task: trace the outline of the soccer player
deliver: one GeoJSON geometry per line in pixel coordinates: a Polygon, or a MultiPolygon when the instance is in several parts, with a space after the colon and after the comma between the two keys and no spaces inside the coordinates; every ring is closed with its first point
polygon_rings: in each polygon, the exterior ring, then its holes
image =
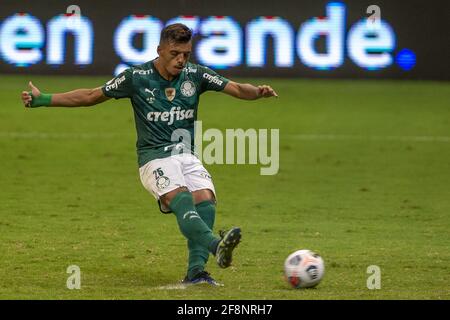
{"type": "Polygon", "coordinates": [[[229,267],[232,261],[232,252],[241,240],[241,229],[233,226],[228,232],[221,232],[219,237],[213,234],[216,209],[215,189],[210,175],[196,156],[194,150],[194,127],[200,95],[209,90],[220,91],[240,99],[253,100],[260,98],[277,96],[276,92],[268,85],[255,86],[230,81],[206,67],[188,62],[192,49],[192,31],[184,24],[172,24],[162,29],[159,45],[157,49],[158,57],[143,64],[130,67],[102,86],[94,89],[80,89],[64,93],[44,94],[30,82],[31,92],[23,91],[21,98],[27,108],[44,107],[71,107],[92,106],[103,102],[111,98],[129,98],[133,107],[137,134],[137,152],[140,178],[143,186],[157,199],[161,212],[175,214],[181,233],[186,237],[189,254],[187,275],[182,282],[186,284],[208,283],[212,285],[220,285],[204,270],[210,253],[214,255],[219,266],[223,268],[229,267]]]}

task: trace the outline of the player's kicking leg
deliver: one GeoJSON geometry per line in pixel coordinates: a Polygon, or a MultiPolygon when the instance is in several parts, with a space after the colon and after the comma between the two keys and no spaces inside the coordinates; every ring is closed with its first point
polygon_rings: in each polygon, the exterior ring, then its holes
{"type": "MultiPolygon", "coordinates": [[[[187,273],[183,281],[184,284],[188,284],[207,283],[218,286],[221,285],[211,277],[209,273],[204,270],[207,263],[210,253],[207,248],[204,247],[192,240],[188,239],[187,244],[189,255],[187,273]]],[[[192,192],[196,210],[201,218],[212,231],[213,229],[215,220],[216,206],[215,197],[212,191],[208,189],[200,189],[192,192]]],[[[192,190],[192,183],[187,183],[192,190]]],[[[189,177],[184,177],[189,181],[190,181],[189,177]]]]}
{"type": "MultiPolygon", "coordinates": [[[[191,173],[185,177],[188,181],[189,188],[194,189],[205,187],[205,189],[196,190],[192,192],[197,211],[202,219],[212,231],[215,219],[216,204],[213,185],[207,181],[203,181],[205,176],[210,176],[204,174],[195,176],[191,173]]],[[[192,240],[188,240],[189,258],[189,262],[187,274],[183,282],[186,283],[209,283],[213,285],[220,285],[211,277],[209,273],[204,270],[209,256],[208,250],[192,240]]],[[[215,254],[217,262],[221,267],[226,267],[230,265],[232,260],[232,252],[234,248],[238,243],[240,239],[240,229],[238,234],[234,227],[232,232],[228,232],[231,236],[224,237],[225,233],[221,232],[221,240],[218,245],[215,254]]]]}
{"type": "Polygon", "coordinates": [[[212,223],[211,227],[207,224],[199,213],[202,201],[195,207],[192,193],[187,188],[188,184],[185,180],[185,174],[181,174],[186,168],[182,163],[189,160],[181,160],[175,157],[168,157],[170,158],[158,159],[152,161],[140,168],[141,180],[145,187],[160,200],[161,207],[170,209],[175,215],[181,232],[195,248],[202,248],[201,252],[194,253],[193,258],[198,254],[203,257],[203,262],[197,263],[200,267],[197,272],[191,272],[190,280],[193,280],[200,275],[206,282],[213,284],[209,275],[203,270],[210,252],[216,256],[217,263],[223,268],[230,266],[232,253],[240,239],[240,228],[233,228],[234,231],[224,234],[222,238],[215,237],[212,232],[212,223]]]}
{"type": "MultiPolygon", "coordinates": [[[[212,231],[215,218],[215,209],[216,201],[215,190],[211,175],[209,173],[204,167],[198,158],[190,154],[185,154],[180,156],[183,160],[183,168],[185,180],[188,188],[193,193],[194,199],[201,217],[206,222],[212,231]]],[[[214,254],[217,262],[220,267],[225,268],[230,267],[232,260],[232,253],[234,249],[240,241],[241,237],[241,229],[235,227],[227,232],[221,233],[221,239],[214,254]]]]}
{"type": "Polygon", "coordinates": [[[226,268],[230,266],[232,261],[232,252],[239,242],[241,237],[241,232],[240,228],[233,228],[229,231],[222,234],[220,239],[215,237],[209,227],[201,217],[195,208],[192,194],[186,188],[182,187],[161,196],[160,199],[162,204],[170,208],[176,216],[180,230],[187,239],[190,251],[190,263],[195,263],[194,260],[199,257],[197,268],[189,268],[187,277],[184,282],[193,284],[202,283],[208,283],[214,285],[219,285],[204,269],[209,252],[216,256],[216,261],[221,268],[226,268]]]}

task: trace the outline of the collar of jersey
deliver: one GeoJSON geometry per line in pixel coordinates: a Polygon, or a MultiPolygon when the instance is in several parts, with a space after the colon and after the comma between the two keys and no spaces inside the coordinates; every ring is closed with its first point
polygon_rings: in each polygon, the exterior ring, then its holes
{"type": "Polygon", "coordinates": [[[180,77],[182,72],[176,77],[171,80],[168,80],[163,77],[159,72],[154,64],[154,62],[156,59],[156,58],[152,60],[151,59],[151,64],[153,69],[154,69],[156,73],[159,77],[161,79],[168,83],[171,83],[176,81],[180,77]]]}

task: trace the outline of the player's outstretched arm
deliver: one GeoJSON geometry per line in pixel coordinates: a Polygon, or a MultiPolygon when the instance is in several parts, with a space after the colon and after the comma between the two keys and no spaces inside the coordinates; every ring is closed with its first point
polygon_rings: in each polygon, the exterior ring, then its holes
{"type": "Polygon", "coordinates": [[[240,99],[249,100],[253,100],[261,98],[278,97],[277,93],[268,85],[264,85],[254,86],[250,84],[245,84],[229,81],[226,85],[223,91],[224,92],[232,96],[240,99]]]}
{"type": "Polygon", "coordinates": [[[68,107],[78,107],[95,105],[110,99],[103,94],[101,87],[90,89],[79,89],[64,93],[48,94],[41,93],[39,89],[33,85],[30,80],[29,85],[32,92],[23,91],[21,95],[22,100],[25,106],[31,108],[43,106],[68,107]]]}

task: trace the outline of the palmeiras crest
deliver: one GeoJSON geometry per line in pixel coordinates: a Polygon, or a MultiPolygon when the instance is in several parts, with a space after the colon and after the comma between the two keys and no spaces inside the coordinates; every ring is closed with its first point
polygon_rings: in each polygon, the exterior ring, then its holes
{"type": "Polygon", "coordinates": [[[176,89],[174,88],[166,88],[165,90],[165,94],[168,100],[171,101],[175,98],[176,93],[176,89]]]}

